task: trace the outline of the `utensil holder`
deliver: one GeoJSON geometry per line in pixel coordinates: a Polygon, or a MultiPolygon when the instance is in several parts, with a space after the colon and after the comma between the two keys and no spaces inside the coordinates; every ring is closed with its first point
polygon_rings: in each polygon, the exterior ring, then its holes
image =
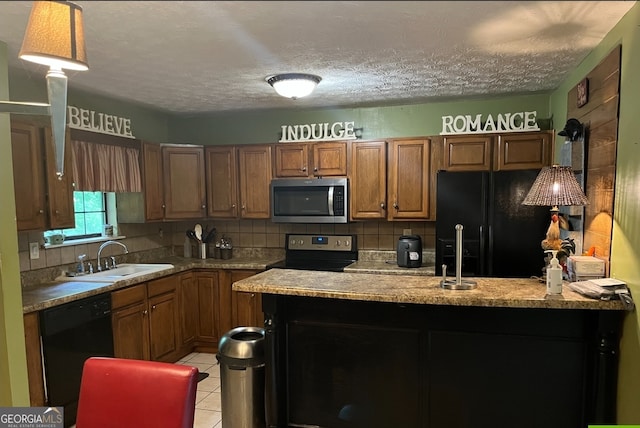
{"type": "Polygon", "coordinates": [[[205,243],[200,243],[199,246],[199,255],[200,259],[206,259],[206,255],[207,251],[206,250],[207,244],[205,243]]]}
{"type": "Polygon", "coordinates": [[[220,249],[221,259],[227,260],[232,258],[232,249],[230,248],[223,248],[225,249],[220,249]]]}

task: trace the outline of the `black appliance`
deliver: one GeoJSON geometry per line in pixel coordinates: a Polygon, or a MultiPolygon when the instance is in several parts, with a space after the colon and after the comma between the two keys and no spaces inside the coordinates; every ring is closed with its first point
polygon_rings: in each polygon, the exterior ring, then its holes
{"type": "Polygon", "coordinates": [[[344,268],[358,260],[357,241],[357,235],[298,234],[286,234],[285,253],[285,260],[269,265],[268,268],[280,268],[309,270],[342,272],[344,268]]]}
{"type": "Polygon", "coordinates": [[[272,221],[278,223],[347,223],[349,202],[348,195],[348,178],[343,177],[339,178],[301,179],[273,179],[270,184],[272,221]]]}
{"type": "Polygon", "coordinates": [[[420,235],[403,235],[399,237],[397,245],[397,265],[400,267],[416,268],[422,266],[422,241],[420,235]]]}
{"type": "Polygon", "coordinates": [[[544,263],[544,253],[541,247],[550,220],[549,207],[524,206],[522,202],[529,191],[538,174],[539,170],[521,170],[517,171],[482,172],[457,172],[437,171],[436,241],[436,275],[442,275],[442,264],[447,264],[447,276],[455,275],[455,224],[463,224],[462,276],[522,277],[541,276],[544,263]]]}
{"type": "Polygon", "coordinates": [[[41,311],[40,321],[46,388],[48,399],[48,405],[64,407],[64,426],[68,427],[75,424],[83,365],[86,359],[92,356],[114,356],[114,350],[111,317],[111,295],[107,293],[71,302],[41,311]]]}

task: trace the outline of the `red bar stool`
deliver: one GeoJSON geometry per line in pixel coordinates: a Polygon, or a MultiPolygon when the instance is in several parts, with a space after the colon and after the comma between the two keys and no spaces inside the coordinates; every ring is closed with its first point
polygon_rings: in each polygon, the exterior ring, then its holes
{"type": "Polygon", "coordinates": [[[193,428],[197,379],[198,369],[190,366],[150,361],[101,357],[91,357],[85,361],[82,376],[76,424],[77,428],[159,428],[193,428]]]}

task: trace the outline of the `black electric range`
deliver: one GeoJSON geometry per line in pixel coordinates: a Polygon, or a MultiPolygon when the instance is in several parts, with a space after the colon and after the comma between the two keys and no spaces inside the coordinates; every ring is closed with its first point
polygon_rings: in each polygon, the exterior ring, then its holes
{"type": "Polygon", "coordinates": [[[287,234],[285,246],[285,260],[269,265],[268,268],[278,268],[342,272],[344,268],[358,260],[357,241],[357,235],[300,234],[287,234]]]}

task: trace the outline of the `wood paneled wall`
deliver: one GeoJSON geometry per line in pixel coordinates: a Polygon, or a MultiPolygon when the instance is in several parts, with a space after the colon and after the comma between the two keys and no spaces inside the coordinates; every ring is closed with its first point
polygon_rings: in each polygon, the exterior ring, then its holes
{"type": "MultiPolygon", "coordinates": [[[[621,46],[619,45],[586,76],[588,80],[588,102],[578,108],[577,97],[577,85],[568,92],[568,101],[567,118],[577,118],[585,127],[584,149],[585,159],[579,169],[573,166],[578,171],[582,170],[585,178],[585,192],[589,201],[584,212],[584,250],[594,247],[596,256],[609,260],[613,222],[614,192],[616,165],[619,101],[621,46]]],[[[582,152],[581,147],[574,147],[573,152],[582,152]]],[[[573,144],[583,144],[579,141],[573,144]]]]}

